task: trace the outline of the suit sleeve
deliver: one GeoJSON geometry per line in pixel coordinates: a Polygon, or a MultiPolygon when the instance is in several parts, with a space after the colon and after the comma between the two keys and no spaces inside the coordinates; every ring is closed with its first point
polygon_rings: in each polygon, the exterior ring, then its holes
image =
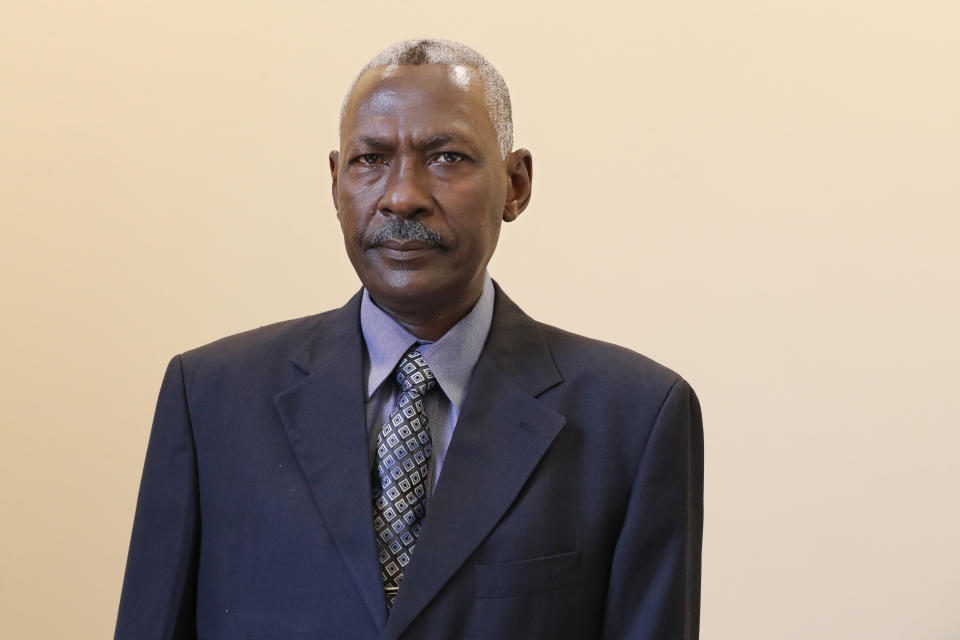
{"type": "Polygon", "coordinates": [[[170,362],[161,387],[143,470],[117,620],[115,640],[186,640],[196,638],[195,604],[200,523],[196,460],[192,428],[186,396],[181,357],[176,355],[170,362]]]}
{"type": "Polygon", "coordinates": [[[686,382],[680,378],[668,392],[650,433],[633,486],[625,519],[616,544],[611,571],[602,637],[606,640],[695,640],[699,634],[701,561],[703,515],[703,434],[701,413],[697,397],[686,382]]]}

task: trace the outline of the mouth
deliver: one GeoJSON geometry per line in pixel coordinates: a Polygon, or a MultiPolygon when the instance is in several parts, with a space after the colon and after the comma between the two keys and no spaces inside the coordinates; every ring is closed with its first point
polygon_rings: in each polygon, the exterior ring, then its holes
{"type": "Polygon", "coordinates": [[[434,246],[425,241],[416,239],[395,239],[391,238],[383,241],[379,246],[397,252],[412,252],[414,251],[434,249],[434,246]]]}
{"type": "Polygon", "coordinates": [[[425,241],[412,239],[388,239],[371,248],[380,253],[382,257],[393,263],[415,263],[422,260],[430,259],[440,249],[425,241]]]}

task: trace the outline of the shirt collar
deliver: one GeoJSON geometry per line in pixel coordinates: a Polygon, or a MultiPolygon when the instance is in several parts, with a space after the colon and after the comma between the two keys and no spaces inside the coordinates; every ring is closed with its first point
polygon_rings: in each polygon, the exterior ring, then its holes
{"type": "Polygon", "coordinates": [[[412,345],[417,344],[437,380],[439,385],[458,414],[466,392],[471,373],[482,350],[491,325],[494,305],[494,289],[490,275],[486,274],[481,295],[471,311],[438,340],[434,342],[419,340],[374,303],[366,289],[363,293],[360,312],[361,327],[369,359],[366,392],[367,400],[392,373],[398,361],[412,345]]]}

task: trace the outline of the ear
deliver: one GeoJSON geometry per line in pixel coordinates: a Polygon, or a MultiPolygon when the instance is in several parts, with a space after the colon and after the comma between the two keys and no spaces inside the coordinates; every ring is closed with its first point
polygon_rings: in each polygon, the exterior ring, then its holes
{"type": "Polygon", "coordinates": [[[339,152],[334,150],[329,153],[329,160],[332,182],[331,191],[334,207],[339,213],[338,190],[337,192],[338,177],[339,152]]]}
{"type": "Polygon", "coordinates": [[[503,215],[503,221],[508,222],[515,220],[525,209],[529,203],[531,197],[532,181],[532,155],[527,149],[519,149],[510,153],[505,160],[506,169],[509,182],[503,215]]]}

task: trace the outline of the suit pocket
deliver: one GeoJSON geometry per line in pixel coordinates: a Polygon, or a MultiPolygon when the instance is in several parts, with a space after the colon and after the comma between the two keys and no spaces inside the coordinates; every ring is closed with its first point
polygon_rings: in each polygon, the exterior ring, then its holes
{"type": "Polygon", "coordinates": [[[580,555],[579,551],[504,563],[476,565],[476,598],[504,598],[539,592],[549,591],[566,587],[576,582],[580,555]]]}

